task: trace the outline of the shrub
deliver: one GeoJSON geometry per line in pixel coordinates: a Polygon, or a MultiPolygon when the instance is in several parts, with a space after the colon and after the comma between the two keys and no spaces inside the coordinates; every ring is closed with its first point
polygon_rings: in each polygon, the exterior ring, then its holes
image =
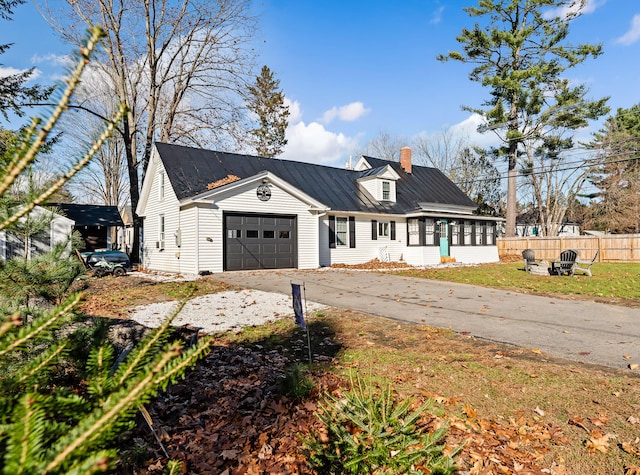
{"type": "Polygon", "coordinates": [[[451,474],[456,470],[453,457],[460,449],[448,454],[443,441],[449,426],[443,425],[429,433],[421,423],[422,416],[434,403],[429,400],[413,411],[411,400],[395,402],[391,384],[385,380],[377,389],[371,381],[365,382],[357,376],[351,379],[352,389],[346,392],[340,398],[325,393],[324,401],[320,403],[317,416],[326,428],[326,434],[315,434],[305,441],[305,451],[311,465],[321,473],[334,473],[417,474],[421,473],[440,474],[451,474]]]}
{"type": "Polygon", "coordinates": [[[307,375],[307,366],[303,364],[297,363],[287,369],[286,373],[278,382],[278,388],[280,393],[292,398],[297,399],[308,397],[314,386],[313,380],[307,375]]]}

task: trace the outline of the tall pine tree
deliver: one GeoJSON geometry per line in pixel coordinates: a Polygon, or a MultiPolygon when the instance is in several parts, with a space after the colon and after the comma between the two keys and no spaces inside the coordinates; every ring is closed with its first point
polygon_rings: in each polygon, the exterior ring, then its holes
{"type": "MultiPolygon", "coordinates": [[[[489,97],[480,108],[465,105],[465,109],[483,115],[487,121],[487,129],[495,131],[504,144],[500,151],[508,160],[508,179],[506,221],[506,236],[514,236],[517,207],[516,187],[518,170],[517,165],[526,145],[539,141],[551,143],[564,132],[584,127],[589,119],[595,119],[608,112],[605,106],[607,98],[595,101],[586,99],[587,89],[580,85],[574,87],[562,75],[566,70],[602,53],[601,45],[586,44],[572,45],[567,42],[570,22],[580,16],[585,0],[480,0],[477,7],[463,8],[469,15],[482,21],[470,29],[464,28],[456,40],[462,45],[462,51],[452,51],[437,58],[442,61],[452,60],[474,65],[469,78],[489,89],[489,97]]],[[[572,145],[564,141],[565,148],[572,145]]]]}
{"type": "Polygon", "coordinates": [[[272,158],[282,153],[284,147],[287,143],[285,136],[286,129],[288,125],[289,108],[284,102],[284,94],[279,88],[280,81],[276,79],[270,69],[266,65],[262,67],[261,74],[257,76],[255,84],[248,87],[249,97],[247,101],[247,108],[257,115],[259,127],[252,129],[251,133],[254,137],[255,152],[260,156],[272,158]]]}
{"type": "Polygon", "coordinates": [[[599,198],[593,207],[593,220],[596,227],[601,230],[616,233],[640,233],[640,103],[628,109],[619,108],[614,116],[609,117],[600,131],[594,135],[594,140],[591,145],[598,150],[596,160],[598,164],[591,180],[599,191],[590,197],[599,198]]]}

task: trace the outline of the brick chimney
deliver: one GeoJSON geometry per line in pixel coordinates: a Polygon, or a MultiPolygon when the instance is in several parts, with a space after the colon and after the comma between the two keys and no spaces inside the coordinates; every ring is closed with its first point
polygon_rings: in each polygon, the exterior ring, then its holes
{"type": "Polygon", "coordinates": [[[402,167],[406,173],[412,173],[412,166],[411,147],[403,147],[400,151],[400,163],[402,167]]]}

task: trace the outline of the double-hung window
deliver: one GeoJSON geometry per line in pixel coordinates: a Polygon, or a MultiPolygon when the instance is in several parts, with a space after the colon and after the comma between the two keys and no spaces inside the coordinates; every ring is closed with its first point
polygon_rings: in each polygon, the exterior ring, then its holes
{"type": "Polygon", "coordinates": [[[495,226],[494,223],[491,223],[487,222],[486,225],[486,241],[485,241],[487,245],[491,245],[495,244],[494,241],[495,226]]]}
{"type": "Polygon", "coordinates": [[[454,221],[452,222],[451,223],[451,244],[454,245],[459,245],[460,243],[460,233],[461,225],[458,221],[454,221]]]}
{"type": "Polygon", "coordinates": [[[159,175],[159,200],[162,201],[164,200],[165,192],[165,176],[164,172],[160,172],[159,175]]]}
{"type": "Polygon", "coordinates": [[[425,245],[435,245],[435,220],[432,218],[425,218],[425,245]]]}
{"type": "Polygon", "coordinates": [[[484,227],[484,223],[481,221],[476,221],[475,224],[475,236],[476,240],[475,245],[483,245],[483,239],[485,230],[484,227]]]}
{"type": "Polygon", "coordinates": [[[347,217],[336,217],[335,228],[336,246],[348,246],[348,238],[347,217]]]}
{"type": "Polygon", "coordinates": [[[391,200],[391,189],[390,182],[388,181],[383,181],[382,184],[382,200],[387,201],[391,200]]]}
{"type": "Polygon", "coordinates": [[[464,231],[464,242],[463,240],[464,245],[471,245],[473,244],[472,239],[472,221],[466,220],[465,220],[463,225],[464,231]]]}
{"type": "Polygon", "coordinates": [[[158,245],[159,250],[163,250],[165,246],[165,217],[162,213],[159,217],[158,240],[159,238],[158,245]]]}
{"type": "Polygon", "coordinates": [[[389,222],[379,222],[378,225],[378,236],[381,237],[389,237],[389,222]]]}
{"type": "Polygon", "coordinates": [[[419,218],[412,218],[408,220],[408,245],[420,245],[420,239],[419,232],[420,228],[419,223],[419,218]]]}

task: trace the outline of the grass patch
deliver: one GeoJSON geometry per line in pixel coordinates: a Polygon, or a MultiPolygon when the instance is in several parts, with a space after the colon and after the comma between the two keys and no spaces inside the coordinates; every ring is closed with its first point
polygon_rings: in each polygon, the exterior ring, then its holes
{"type": "Polygon", "coordinates": [[[592,277],[582,275],[568,276],[544,276],[532,275],[524,272],[524,263],[497,263],[474,266],[458,266],[437,268],[400,270],[392,272],[397,275],[455,282],[527,293],[561,297],[589,298],[598,301],[640,307],[640,263],[597,263],[592,266],[592,277]]]}

